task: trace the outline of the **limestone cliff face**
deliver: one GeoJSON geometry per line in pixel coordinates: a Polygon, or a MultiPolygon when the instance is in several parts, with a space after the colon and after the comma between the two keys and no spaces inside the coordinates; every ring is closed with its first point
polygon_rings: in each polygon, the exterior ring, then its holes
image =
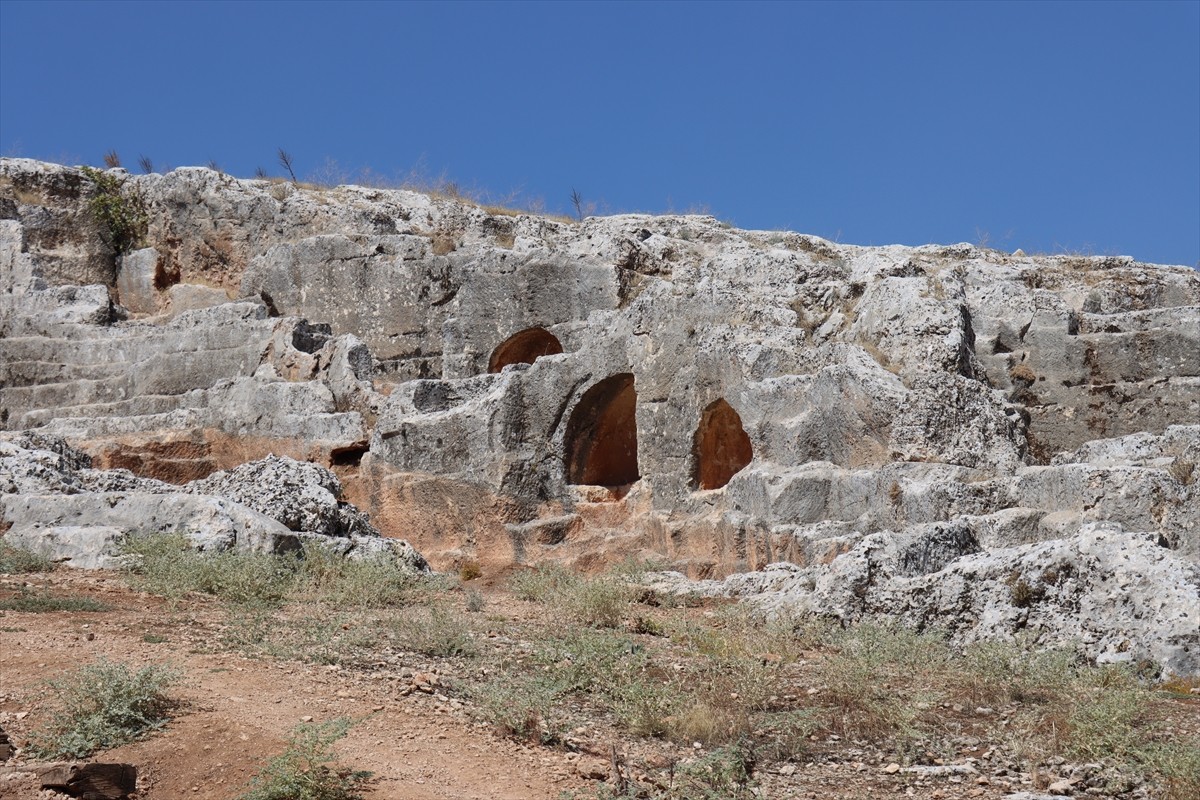
{"type": "Polygon", "coordinates": [[[407,537],[439,567],[471,558],[495,567],[553,557],[587,567],[632,553],[659,553],[695,576],[718,576],[784,560],[803,567],[831,562],[876,535],[895,538],[938,525],[957,530],[946,557],[906,561],[908,576],[936,574],[972,553],[1071,539],[1092,523],[1158,538],[1171,558],[1200,559],[1200,512],[1191,470],[1200,459],[1200,278],[1192,269],[1141,264],[1127,257],[1023,256],[968,246],[855,247],[794,233],[736,230],[706,216],[616,216],[572,222],[492,211],[450,199],[360,187],[314,189],[184,168],[167,175],[125,176],[124,192],[140,196],[147,211],[146,248],[117,257],[86,210],[92,183],[74,169],[24,160],[0,159],[0,425],[64,436],[103,465],[181,484],[271,453],[325,463],[384,534],[407,537]]]}

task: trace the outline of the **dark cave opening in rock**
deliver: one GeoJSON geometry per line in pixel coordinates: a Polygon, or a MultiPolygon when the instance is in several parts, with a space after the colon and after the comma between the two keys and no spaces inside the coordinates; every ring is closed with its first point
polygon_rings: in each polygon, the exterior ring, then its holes
{"type": "Polygon", "coordinates": [[[636,398],[633,373],[622,373],[604,379],[587,390],[571,414],[565,438],[565,465],[568,483],[579,485],[598,485],[612,488],[631,484],[639,480],[637,449],[636,398]]]}
{"type": "Polygon", "coordinates": [[[704,491],[724,487],[734,475],[750,463],[753,457],[753,450],[750,440],[743,428],[739,414],[722,398],[705,407],[695,436],[693,450],[693,486],[704,491]]]}
{"type": "Polygon", "coordinates": [[[495,348],[490,357],[488,373],[497,373],[510,364],[521,363],[532,364],[538,357],[557,354],[564,352],[559,340],[552,334],[540,327],[533,327],[521,331],[511,336],[495,348]]]}

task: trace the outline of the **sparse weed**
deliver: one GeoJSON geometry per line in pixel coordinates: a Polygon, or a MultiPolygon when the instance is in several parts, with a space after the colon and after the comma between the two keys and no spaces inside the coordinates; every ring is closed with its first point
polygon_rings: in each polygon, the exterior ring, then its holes
{"type": "Polygon", "coordinates": [[[331,613],[320,606],[310,606],[302,613],[290,613],[262,605],[243,604],[231,607],[220,640],[222,646],[252,657],[266,657],[295,660],[326,665],[355,663],[360,654],[369,653],[379,640],[378,628],[370,621],[348,613],[331,613]]]}
{"type": "Polygon", "coordinates": [[[1160,775],[1166,800],[1190,800],[1200,796],[1200,737],[1150,746],[1145,755],[1148,766],[1160,775]]]}
{"type": "Polygon", "coordinates": [[[54,568],[53,562],[48,559],[30,551],[10,545],[0,540],[0,574],[11,574],[49,572],[54,568]]]}
{"type": "Polygon", "coordinates": [[[308,545],[300,556],[229,551],[201,552],[192,549],[185,537],[178,535],[133,536],[125,545],[123,552],[134,557],[128,567],[133,585],[138,588],[176,600],[191,592],[213,595],[225,601],[240,603],[278,605],[289,599],[324,603],[336,608],[379,608],[399,606],[413,602],[420,593],[420,579],[393,560],[383,556],[357,560],[345,558],[319,545],[308,545]]]}
{"type": "Polygon", "coordinates": [[[384,556],[362,559],[349,559],[318,545],[308,545],[304,551],[303,558],[298,566],[297,584],[292,594],[304,599],[321,601],[338,608],[378,608],[402,606],[414,602],[419,591],[420,579],[393,559],[384,556]]]}
{"type": "Polygon", "coordinates": [[[902,627],[864,622],[833,637],[834,652],[828,654],[821,663],[820,672],[826,687],[824,699],[833,706],[829,722],[844,735],[871,738],[891,736],[901,743],[914,738],[921,707],[928,707],[938,700],[943,687],[929,676],[944,674],[951,659],[951,651],[942,637],[933,633],[917,633],[902,627]],[[920,687],[937,687],[937,690],[924,690],[920,687]]]}
{"type": "MultiPolygon", "coordinates": [[[[663,784],[649,787],[619,782],[617,786],[603,785],[587,795],[594,800],[748,800],[757,796],[754,791],[752,775],[755,764],[755,754],[747,744],[740,743],[714,750],[701,758],[681,762],[673,769],[668,781],[663,784]]],[[[565,800],[581,800],[580,795],[567,791],[561,797],[565,800]]]]}
{"type": "Polygon", "coordinates": [[[29,749],[36,757],[50,759],[83,758],[98,750],[112,748],[135,740],[163,727],[167,722],[174,703],[166,694],[167,688],[179,678],[174,671],[160,665],[151,665],[135,671],[123,664],[101,660],[48,684],[59,705],[48,723],[31,735],[29,749]]]}
{"type": "Polygon", "coordinates": [[[297,727],[289,738],[288,747],[282,754],[273,758],[253,780],[251,789],[237,800],[359,800],[362,796],[359,789],[365,780],[371,776],[370,772],[338,769],[332,749],[333,743],[345,736],[352,724],[349,719],[342,717],[320,724],[307,724],[297,727]]]}
{"type": "Polygon", "coordinates": [[[466,592],[466,600],[465,605],[467,612],[476,613],[483,611],[486,604],[484,596],[477,590],[471,589],[466,592]]]}
{"type": "Polygon", "coordinates": [[[32,592],[22,589],[16,597],[0,599],[0,611],[8,611],[41,613],[62,611],[81,612],[99,612],[111,610],[111,606],[88,597],[65,597],[52,595],[44,592],[32,592]]]}
{"type": "Polygon", "coordinates": [[[614,577],[603,576],[562,586],[552,594],[552,604],[561,609],[567,617],[581,624],[597,628],[615,628],[621,624],[635,595],[634,587],[625,581],[614,577]]]}
{"type": "Polygon", "coordinates": [[[687,693],[686,689],[671,681],[664,681],[652,674],[643,673],[631,676],[610,688],[608,699],[615,717],[621,725],[635,735],[656,737],[668,735],[674,728],[674,717],[687,693]]]}
{"type": "Polygon", "coordinates": [[[817,709],[799,709],[763,714],[756,722],[758,734],[757,752],[764,761],[786,761],[799,760],[805,756],[810,746],[810,736],[822,727],[820,717],[817,709]]]}
{"type": "Polygon", "coordinates": [[[210,594],[230,602],[280,604],[292,586],[296,569],[294,559],[260,554],[229,551],[211,553],[194,551],[182,535],[133,536],[122,549],[124,554],[134,556],[128,569],[131,574],[131,582],[136,588],[176,600],[191,592],[210,594]]]}
{"type": "Polygon", "coordinates": [[[1082,692],[1075,702],[1067,719],[1066,749],[1071,755],[1084,759],[1113,758],[1127,762],[1143,761],[1143,750],[1148,739],[1146,728],[1148,722],[1145,716],[1147,706],[1148,692],[1131,680],[1127,685],[1120,686],[1098,687],[1082,692]]]}
{"type": "Polygon", "coordinates": [[[510,590],[520,599],[538,602],[546,601],[553,592],[580,579],[556,564],[540,564],[535,567],[512,574],[508,582],[510,590]]]}
{"type": "Polygon", "coordinates": [[[607,693],[616,683],[622,682],[629,674],[637,672],[646,660],[644,650],[627,637],[611,631],[580,629],[542,641],[533,654],[533,661],[545,670],[554,674],[558,683],[567,691],[607,693]]]}
{"type": "Polygon", "coordinates": [[[424,608],[415,608],[394,617],[386,625],[404,649],[436,657],[460,657],[474,655],[478,649],[468,627],[460,617],[439,605],[431,605],[424,608]]]}
{"type": "Polygon", "coordinates": [[[574,574],[555,564],[542,565],[513,575],[509,581],[509,587],[519,598],[545,603],[560,610],[572,621],[594,628],[614,628],[620,626],[631,605],[641,594],[634,584],[634,579],[644,574],[647,568],[645,563],[628,561],[612,573],[590,578],[574,574]]]}
{"type": "Polygon", "coordinates": [[[1009,702],[1034,703],[1046,703],[1066,692],[1075,679],[1078,667],[1074,653],[1062,650],[1046,650],[1038,652],[1023,643],[988,641],[973,644],[965,650],[959,680],[969,693],[973,702],[984,705],[1009,702]]]}

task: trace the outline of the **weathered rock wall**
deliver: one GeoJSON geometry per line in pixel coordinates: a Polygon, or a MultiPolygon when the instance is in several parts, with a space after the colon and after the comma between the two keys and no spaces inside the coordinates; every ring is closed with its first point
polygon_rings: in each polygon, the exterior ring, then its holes
{"type": "MultiPolygon", "coordinates": [[[[1065,540],[1094,523],[1156,537],[1170,557],[1196,562],[1200,549],[1194,469],[1200,458],[1200,279],[1192,269],[1141,264],[1127,257],[1027,256],[962,245],[864,248],[787,232],[737,231],[710,217],[626,215],[571,222],[499,211],[411,192],[238,180],[203,168],[124,178],[123,191],[145,204],[145,248],[119,257],[108,249],[86,209],[92,185],[73,168],[4,158],[0,170],[0,426],[59,434],[88,451],[98,463],[181,484],[274,453],[325,464],[386,534],[411,538],[440,567],[477,559],[490,570],[549,557],[589,568],[630,553],[657,552],[694,575],[717,576],[784,559],[803,566],[836,562],[872,536],[902,537],[923,526],[951,526],[984,552],[1065,540]]],[[[951,561],[921,560],[923,574],[942,574],[951,561]]]]}

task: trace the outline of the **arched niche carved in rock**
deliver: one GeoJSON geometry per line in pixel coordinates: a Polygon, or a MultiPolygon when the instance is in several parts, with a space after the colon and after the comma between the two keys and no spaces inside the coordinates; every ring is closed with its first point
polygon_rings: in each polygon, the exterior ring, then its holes
{"type": "Polygon", "coordinates": [[[568,422],[565,441],[565,469],[569,484],[617,487],[632,484],[640,478],[637,454],[636,393],[632,373],[622,373],[604,379],[587,390],[574,409],[568,422]]]}
{"type": "Polygon", "coordinates": [[[702,413],[700,423],[695,435],[693,450],[693,486],[704,491],[724,487],[734,475],[750,463],[753,457],[753,449],[749,438],[742,426],[740,415],[723,399],[719,399],[708,406],[702,413]]]}
{"type": "Polygon", "coordinates": [[[488,373],[497,373],[510,364],[521,363],[529,364],[541,356],[563,353],[563,348],[559,340],[552,334],[540,327],[533,327],[521,331],[511,336],[495,348],[490,357],[488,369],[488,373]]]}

